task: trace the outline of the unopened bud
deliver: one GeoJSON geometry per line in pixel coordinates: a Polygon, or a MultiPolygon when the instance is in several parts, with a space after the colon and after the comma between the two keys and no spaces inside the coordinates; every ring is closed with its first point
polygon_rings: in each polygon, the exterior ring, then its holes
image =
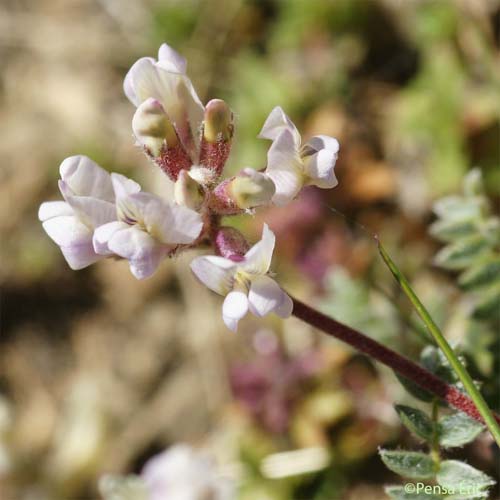
{"type": "Polygon", "coordinates": [[[218,254],[226,258],[237,260],[238,257],[242,257],[249,249],[249,245],[244,236],[236,228],[223,226],[217,231],[214,240],[214,244],[218,254]]]}
{"type": "Polygon", "coordinates": [[[233,132],[233,114],[228,105],[223,100],[217,99],[213,99],[207,103],[205,110],[203,134],[206,141],[210,143],[215,143],[222,140],[224,141],[228,141],[232,138],[233,132]]]}
{"type": "Polygon", "coordinates": [[[263,205],[270,203],[272,198],[275,193],[275,186],[272,180],[266,175],[250,168],[245,168],[231,183],[230,188],[231,194],[237,206],[243,209],[247,209],[263,205]]]}
{"type": "Polygon", "coordinates": [[[240,213],[244,210],[252,208],[270,203],[275,191],[275,186],[272,180],[266,175],[249,168],[245,168],[239,175],[223,181],[212,191],[210,201],[210,206],[213,211],[221,215],[232,215],[240,213]]]}
{"type": "Polygon", "coordinates": [[[194,210],[198,210],[202,204],[204,196],[203,195],[200,184],[190,176],[187,170],[181,170],[178,175],[177,180],[174,186],[174,198],[177,203],[185,206],[194,210]]]}
{"type": "Polygon", "coordinates": [[[213,99],[206,106],[203,127],[203,132],[199,160],[202,165],[214,171],[216,177],[220,176],[230,152],[233,133],[233,115],[230,109],[226,103],[219,99],[213,99]]]}
{"type": "Polygon", "coordinates": [[[134,134],[141,145],[143,145],[153,157],[157,157],[164,146],[170,148],[174,147],[178,144],[178,140],[176,132],[163,107],[159,101],[153,98],[149,98],[142,103],[137,109],[132,120],[132,126],[134,134]]]}

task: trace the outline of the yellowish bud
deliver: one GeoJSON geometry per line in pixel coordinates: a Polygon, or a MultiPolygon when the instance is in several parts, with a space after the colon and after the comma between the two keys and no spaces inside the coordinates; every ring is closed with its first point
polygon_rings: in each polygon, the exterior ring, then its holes
{"type": "Polygon", "coordinates": [[[165,145],[170,148],[176,146],[178,142],[176,131],[159,101],[150,97],[142,103],[137,109],[132,121],[132,125],[133,131],[137,139],[143,146],[149,150],[152,155],[156,157],[160,154],[161,148],[165,145]]]}
{"type": "Polygon", "coordinates": [[[200,184],[189,175],[188,171],[184,169],[180,171],[174,186],[174,198],[177,203],[185,206],[194,210],[198,210],[202,204],[204,196],[203,195],[200,184]]]}
{"type": "Polygon", "coordinates": [[[221,140],[228,141],[232,138],[233,132],[233,114],[228,105],[223,100],[217,99],[213,99],[206,104],[204,120],[204,139],[211,144],[221,140]]]}
{"type": "Polygon", "coordinates": [[[230,188],[231,197],[239,208],[247,209],[270,203],[272,198],[275,193],[275,186],[272,180],[266,175],[250,168],[246,168],[236,177],[231,181],[230,188]]]}

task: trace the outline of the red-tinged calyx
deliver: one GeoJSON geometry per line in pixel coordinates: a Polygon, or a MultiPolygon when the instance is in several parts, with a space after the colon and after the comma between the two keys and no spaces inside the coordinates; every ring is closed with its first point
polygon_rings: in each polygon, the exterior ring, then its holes
{"type": "Polygon", "coordinates": [[[154,159],[155,163],[168,175],[171,180],[176,181],[179,175],[182,170],[189,170],[191,166],[191,160],[179,141],[179,143],[175,146],[170,148],[167,146],[162,149],[159,156],[154,159]]]}
{"type": "Polygon", "coordinates": [[[216,172],[217,176],[221,174],[230,152],[233,133],[234,128],[233,123],[233,114],[229,107],[223,100],[217,99],[213,99],[206,105],[203,126],[203,133],[200,148],[200,163],[216,172]]]}
{"type": "Polygon", "coordinates": [[[189,169],[191,165],[191,161],[187,153],[180,142],[178,135],[173,125],[160,102],[154,98],[149,98],[139,105],[133,118],[132,123],[133,131],[136,138],[145,151],[155,162],[174,182],[182,169],[189,169]]]}
{"type": "Polygon", "coordinates": [[[235,177],[223,181],[210,192],[208,201],[208,205],[211,211],[220,215],[235,215],[243,212],[243,209],[238,206],[232,196],[231,189],[231,184],[235,177]]]}

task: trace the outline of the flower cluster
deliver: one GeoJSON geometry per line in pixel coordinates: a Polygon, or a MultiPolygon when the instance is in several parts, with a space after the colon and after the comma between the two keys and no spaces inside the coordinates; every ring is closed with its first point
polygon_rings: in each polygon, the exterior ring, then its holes
{"type": "Polygon", "coordinates": [[[251,212],[258,207],[273,204],[282,206],[293,200],[305,184],[332,189],[337,183],[334,172],[339,146],[337,139],[320,135],[303,142],[296,127],[279,106],[272,110],[259,136],[272,141],[267,157],[267,166],[262,172],[246,166],[237,175],[221,179],[230,152],[234,129],[233,113],[223,100],[214,99],[203,105],[186,73],[186,60],[165,43],[159,49],[158,60],[149,57],[141,58],[131,67],[124,80],[124,93],[136,107],[132,127],[137,145],[174,183],[174,200],[168,201],[143,191],[137,183],[117,173],[110,174],[87,157],[77,156],[66,159],[61,165],[59,187],[64,201],[43,202],[38,213],[47,234],[59,245],[71,269],[81,269],[103,258],[115,257],[127,260],[134,276],[140,280],[151,276],[164,258],[173,256],[186,249],[207,245],[213,248],[216,255],[194,258],[191,267],[194,273],[207,287],[224,296],[223,317],[228,328],[236,331],[239,320],[249,311],[260,317],[272,312],[286,318],[292,313],[292,301],[269,275],[275,236],[265,224],[262,239],[250,249],[243,235],[231,226],[222,226],[222,217],[251,212]]]}

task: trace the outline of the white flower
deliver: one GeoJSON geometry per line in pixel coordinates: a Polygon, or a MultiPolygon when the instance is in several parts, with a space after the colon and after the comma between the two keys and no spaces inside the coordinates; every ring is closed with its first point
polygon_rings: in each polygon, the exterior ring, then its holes
{"type": "Polygon", "coordinates": [[[218,474],[213,463],[210,458],[196,452],[187,445],[177,445],[149,460],[140,474],[147,487],[149,494],[149,500],[230,500],[235,498],[234,490],[231,483],[218,474]]]}
{"type": "Polygon", "coordinates": [[[95,251],[101,255],[111,255],[115,254],[128,260],[131,271],[136,278],[143,279],[152,275],[162,260],[178,245],[192,243],[200,234],[203,224],[199,214],[185,207],[167,203],[159,197],[151,193],[140,192],[140,186],[133,181],[119,174],[111,174],[112,183],[116,197],[116,212],[118,220],[102,225],[95,230],[93,241],[95,251]]]}
{"type": "Polygon", "coordinates": [[[85,156],[73,156],[63,161],[60,167],[61,180],[59,186],[65,201],[55,201],[42,203],[38,215],[43,224],[44,229],[52,240],[59,245],[66,260],[72,269],[83,269],[103,257],[94,250],[92,239],[95,228],[116,219],[116,211],[114,203],[114,191],[109,173],[85,156]]]}
{"type": "Polygon", "coordinates": [[[294,305],[290,298],[268,274],[275,244],[275,234],[264,224],[262,239],[257,243],[242,257],[234,260],[218,256],[203,256],[195,258],[191,264],[191,269],[199,280],[216,293],[226,296],[223,305],[223,319],[227,327],[233,331],[237,330],[238,321],[245,316],[249,309],[256,316],[262,317],[267,314],[273,312],[283,318],[290,317],[294,305]]]}
{"type": "Polygon", "coordinates": [[[145,465],[140,475],[119,476],[115,475],[103,475],[99,481],[99,490],[105,500],[234,500],[236,496],[235,489],[232,481],[220,475],[211,459],[204,454],[193,450],[190,446],[180,444],[172,447],[162,453],[151,458],[145,465]]]}
{"type": "Polygon", "coordinates": [[[150,98],[155,99],[163,109],[166,115],[173,125],[186,152],[190,155],[193,162],[197,162],[201,125],[203,120],[204,108],[192,85],[191,81],[186,75],[186,60],[174,50],[166,44],[162,44],[158,53],[158,60],[148,57],[140,58],[131,68],[124,79],[124,92],[131,102],[137,107],[150,98]]]}
{"type": "Polygon", "coordinates": [[[258,137],[269,139],[273,141],[268,153],[268,161],[266,173],[275,183],[276,191],[272,201],[277,205],[284,205],[294,199],[304,185],[313,185],[323,188],[334,188],[338,183],[334,173],[334,169],[340,145],[336,139],[325,135],[314,136],[303,145],[300,134],[293,123],[280,107],[275,107],[268,117],[258,137]]]}

